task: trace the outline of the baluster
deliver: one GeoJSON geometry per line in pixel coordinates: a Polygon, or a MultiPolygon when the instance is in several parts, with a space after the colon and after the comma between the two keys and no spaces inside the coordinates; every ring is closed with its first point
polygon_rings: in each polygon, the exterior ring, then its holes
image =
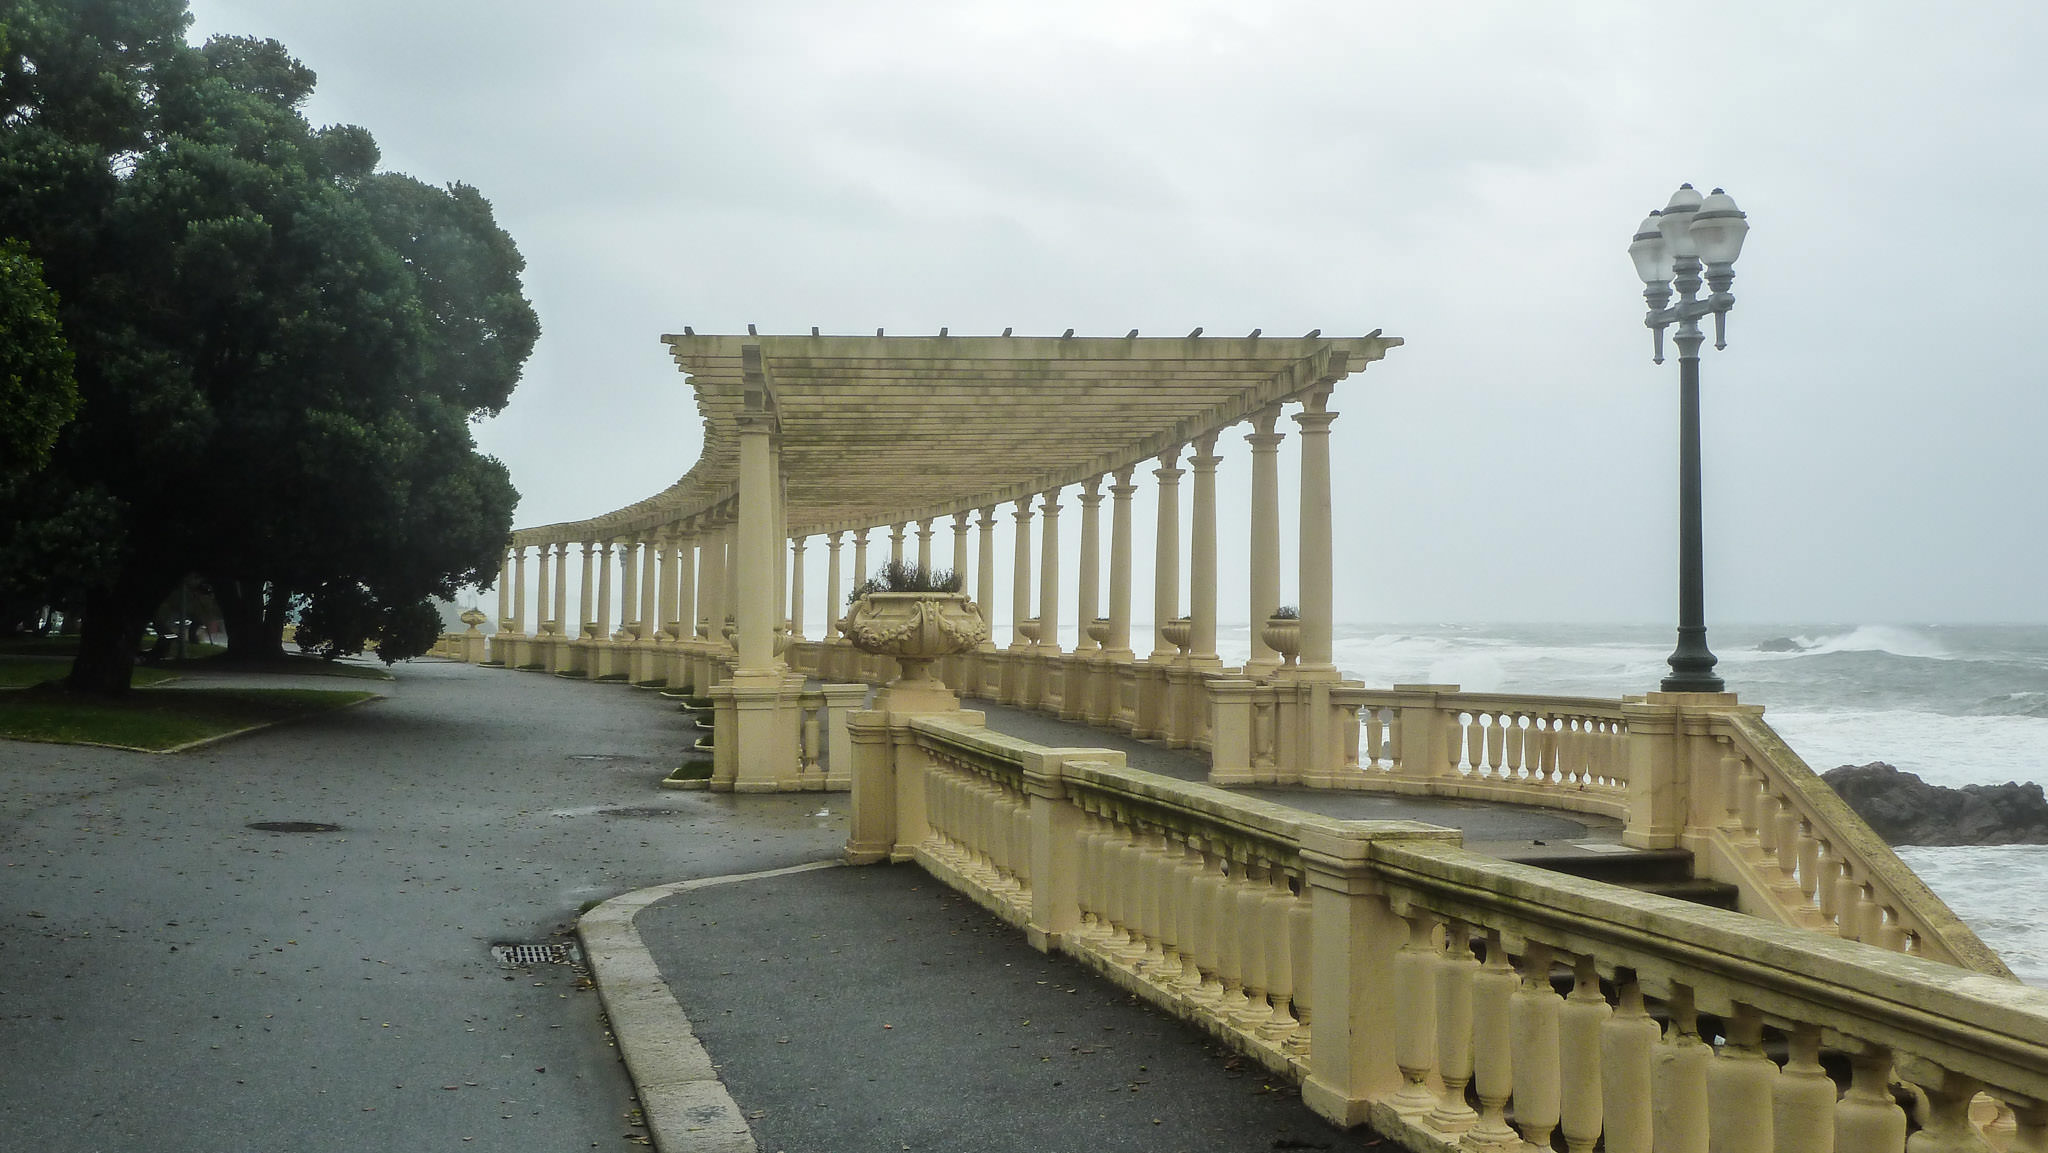
{"type": "Polygon", "coordinates": [[[1360,760],[1361,734],[1359,718],[1359,707],[1346,705],[1340,707],[1340,727],[1344,735],[1344,768],[1355,771],[1361,768],[1360,760]]]}
{"type": "Polygon", "coordinates": [[[1512,1004],[1519,982],[1498,932],[1491,932],[1486,942],[1484,964],[1473,977],[1473,1016],[1474,1090],[1480,1104],[1478,1121],[1467,1135],[1467,1145],[1480,1149],[1507,1149],[1519,1147],[1519,1137],[1505,1121],[1505,1108],[1513,1092],[1515,1065],[1511,1058],[1512,1004]]]}
{"type": "Polygon", "coordinates": [[[1502,775],[1503,756],[1505,739],[1504,714],[1494,713],[1487,716],[1488,723],[1485,729],[1486,751],[1486,761],[1490,776],[1498,780],[1502,775]]]}
{"type": "Polygon", "coordinates": [[[1560,1128],[1566,1142],[1568,1153],[1592,1153],[1602,1131],[1603,1088],[1601,1054],[1601,1032],[1612,1011],[1602,994],[1593,956],[1578,956],[1574,966],[1574,984],[1560,1011],[1558,1060],[1562,1077],[1561,1090],[1560,1128]]]}
{"type": "Polygon", "coordinates": [[[1842,1153],[1904,1153],[1908,1123],[1906,1115],[1893,1098],[1889,1090],[1892,1061],[1891,1050],[1881,1046],[1871,1046],[1865,1053],[1851,1055],[1851,1084],[1835,1109],[1835,1149],[1842,1153]]]}
{"type": "Polygon", "coordinates": [[[1547,945],[1532,942],[1526,945],[1520,962],[1520,984],[1510,1005],[1511,1034],[1510,1047],[1514,1070],[1514,1124],[1530,1147],[1546,1150],[1560,1118],[1559,1024],[1562,1002],[1550,984],[1552,949],[1547,945]]]}
{"type": "Polygon", "coordinates": [[[1018,881],[1020,892],[1028,892],[1032,882],[1030,843],[1031,836],[1028,800],[1021,792],[1006,789],[1005,794],[1009,815],[1013,866],[1012,871],[1018,881]]]}
{"type": "Polygon", "coordinates": [[[1527,763],[1525,755],[1525,732],[1522,726],[1524,718],[1521,714],[1503,714],[1502,719],[1506,725],[1504,748],[1504,759],[1509,777],[1521,775],[1526,769],[1527,763]]]}
{"type": "Polygon", "coordinates": [[[1080,920],[1076,935],[1086,941],[1098,941],[1107,930],[1100,913],[1099,879],[1100,875],[1099,853],[1102,835],[1100,816],[1092,811],[1085,813],[1078,839],[1078,871],[1076,889],[1081,911],[1080,920]]]}
{"type": "Polygon", "coordinates": [[[1925,1101],[1922,1130],[1912,1135],[1907,1142],[1908,1153],[1987,1153],[1989,1146],[1972,1122],[1969,1114],[1973,1100],[1981,1089],[1981,1084],[1974,1079],[1945,1070],[1939,1085],[1920,1085],[1925,1101]]]}
{"type": "Polygon", "coordinates": [[[1445,924],[1443,951],[1436,955],[1436,1003],[1438,1071],[1444,1091],[1435,1109],[1426,1120],[1441,1133],[1462,1133],[1472,1128],[1479,1118],[1466,1101],[1466,1089],[1473,1077],[1473,980],[1480,966],[1470,947],[1470,927],[1454,920],[1445,924]]]}
{"type": "Polygon", "coordinates": [[[1884,905],[1879,910],[1881,917],[1877,924],[1875,937],[1865,939],[1872,940],[1883,948],[1896,952],[1904,952],[1907,939],[1907,933],[1903,926],[1900,914],[1894,906],[1884,905]]]}
{"type": "Polygon", "coordinates": [[[1482,714],[1475,711],[1469,714],[1470,719],[1465,730],[1465,755],[1471,775],[1477,779],[1486,776],[1485,761],[1485,740],[1482,714]]]}
{"type": "Polygon", "coordinates": [[[1416,1117],[1433,1112],[1440,1102],[1427,1083],[1434,1070],[1437,1033],[1435,976],[1437,951],[1433,943],[1436,919],[1422,909],[1413,909],[1405,915],[1409,939],[1394,957],[1396,998],[1395,1013],[1395,1058],[1406,1083],[1389,1101],[1390,1106],[1404,1116],[1416,1117]]]}
{"type": "Polygon", "coordinates": [[[1856,939],[1869,943],[1881,944],[1881,932],[1884,918],[1882,910],[1876,902],[1873,885],[1866,883],[1859,887],[1855,908],[1857,931],[1856,939]]]}
{"type": "Polygon", "coordinates": [[[1365,754],[1368,766],[1376,770],[1387,768],[1383,762],[1384,736],[1382,714],[1377,707],[1365,710],[1365,754]]]}
{"type": "Polygon", "coordinates": [[[1777,809],[1775,842],[1777,847],[1779,877],[1775,886],[1786,905],[1795,905],[1805,898],[1798,879],[1801,845],[1799,837],[1801,818],[1785,797],[1779,796],[1773,799],[1777,809]]]}
{"type": "Polygon", "coordinates": [[[1201,889],[1198,882],[1203,872],[1203,858],[1194,836],[1180,837],[1180,855],[1175,862],[1171,881],[1176,910],[1176,930],[1182,969],[1175,982],[1183,994],[1192,996],[1199,991],[1202,981],[1200,966],[1204,944],[1200,909],[1201,889]]]}
{"type": "Polygon", "coordinates": [[[1287,930],[1293,966],[1291,1011],[1297,1026],[1287,1039],[1286,1046],[1291,1050],[1307,1051],[1312,1026],[1313,952],[1312,888],[1304,879],[1297,880],[1298,888],[1288,910],[1287,930]]]}
{"type": "Polygon", "coordinates": [[[1107,815],[1106,835],[1102,847],[1102,868],[1101,897],[1108,930],[1103,943],[1103,950],[1110,958],[1128,963],[1133,958],[1127,910],[1129,894],[1128,879],[1125,867],[1124,830],[1114,813],[1107,815]]]}
{"type": "Polygon", "coordinates": [[[822,696],[817,704],[806,700],[802,708],[803,721],[801,733],[800,774],[821,774],[821,736],[822,696]]]}
{"type": "Polygon", "coordinates": [[[1837,935],[1844,939],[1861,940],[1862,906],[1862,884],[1855,879],[1851,862],[1844,857],[1839,859],[1839,873],[1834,882],[1836,897],[1837,935]]]}
{"type": "Polygon", "coordinates": [[[1177,955],[1168,955],[1168,936],[1164,915],[1167,905],[1164,889],[1165,877],[1161,871],[1162,857],[1160,850],[1164,838],[1150,830],[1141,830],[1134,839],[1138,854],[1137,860],[1139,876],[1139,922],[1143,930],[1147,948],[1144,966],[1156,972],[1177,971],[1179,967],[1177,955]]]}
{"type": "Polygon", "coordinates": [[[1709,1067],[1710,1150],[1714,1153],[1772,1153],[1773,1084],[1778,1075],[1777,1067],[1762,1051],[1762,1015],[1750,1005],[1736,1003],[1728,1025],[1726,1042],[1709,1067]]]}
{"type": "Polygon", "coordinates": [[[1197,907],[1202,911],[1201,934],[1203,982],[1199,991],[1191,995],[1203,1004],[1216,1005],[1222,1002],[1224,991],[1222,980],[1223,953],[1227,945],[1227,928],[1224,918],[1225,899],[1227,894],[1224,871],[1227,866],[1227,850],[1213,839],[1204,843],[1204,864],[1198,883],[1197,907]]]}
{"type": "Polygon", "coordinates": [[[1731,742],[1721,737],[1722,754],[1720,758],[1723,815],[1719,825],[1730,834],[1739,834],[1743,826],[1742,816],[1746,765],[1743,757],[1735,752],[1731,742]]]}
{"type": "Polygon", "coordinates": [[[1382,747],[1386,757],[1386,764],[1389,769],[1399,768],[1397,760],[1402,744],[1403,723],[1401,717],[1401,709],[1390,709],[1386,711],[1389,718],[1386,730],[1386,745],[1382,747]]]}
{"type": "Polygon", "coordinates": [[[1262,894],[1261,931],[1266,940],[1265,973],[1271,1012],[1258,1028],[1260,1035],[1270,1040],[1284,1041],[1299,1024],[1290,1009],[1295,988],[1291,915],[1296,902],[1286,872],[1275,865],[1268,869],[1268,883],[1262,894]]]}
{"type": "Polygon", "coordinates": [[[1836,1087],[1819,1063],[1821,1031],[1818,1025],[1796,1024],[1788,1036],[1788,1059],[1773,1088],[1772,1129],[1775,1153],[1830,1153],[1834,1150],[1836,1087]]]}
{"type": "Polygon", "coordinates": [[[1255,1030],[1271,1017],[1271,1006],[1266,1000],[1267,992],[1264,894],[1269,887],[1268,866],[1265,861],[1248,859],[1241,884],[1235,893],[1239,942],[1239,961],[1242,989],[1247,1000],[1236,1016],[1237,1023],[1248,1030],[1255,1030]]]}
{"type": "Polygon", "coordinates": [[[1799,891],[1810,907],[1815,903],[1820,891],[1819,879],[1820,849],[1821,845],[1811,821],[1801,817],[1797,833],[1797,869],[1799,891]]]}
{"type": "Polygon", "coordinates": [[[1244,958],[1246,929],[1238,896],[1245,884],[1245,863],[1234,856],[1226,856],[1224,862],[1225,872],[1221,889],[1217,895],[1217,966],[1223,990],[1216,1011],[1227,1021],[1235,1021],[1243,1015],[1249,1003],[1244,986],[1244,958]]]}
{"type": "Polygon", "coordinates": [[[1552,715],[1547,718],[1547,731],[1542,750],[1542,756],[1531,768],[1531,778],[1542,782],[1552,778],[1559,773],[1561,765],[1568,762],[1568,751],[1571,738],[1568,720],[1552,715]]]}
{"type": "Polygon", "coordinates": [[[1714,1055],[1699,1037],[1693,991],[1685,985],[1675,985],[1667,1007],[1669,1022],[1653,1060],[1652,1086],[1656,1120],[1655,1153],[1708,1153],[1709,1129],[1707,1072],[1714,1055]]]}
{"type": "Polygon", "coordinates": [[[2048,1153],[2048,1104],[2013,1105],[2014,1131],[2006,1153],[2048,1153]]]}
{"type": "Polygon", "coordinates": [[[1614,1012],[1602,1026],[1601,1039],[1603,1118],[1607,1153],[1653,1153],[1654,1114],[1652,1100],[1652,1063],[1659,1036],[1658,1025],[1646,1012],[1640,985],[1631,970],[1617,973],[1618,1003],[1614,1012]]]}

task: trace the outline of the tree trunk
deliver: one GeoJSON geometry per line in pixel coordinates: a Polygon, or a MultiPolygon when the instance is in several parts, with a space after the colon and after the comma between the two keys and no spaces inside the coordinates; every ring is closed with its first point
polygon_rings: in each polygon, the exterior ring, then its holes
{"type": "Polygon", "coordinates": [[[294,598],[291,592],[272,582],[269,586],[263,616],[263,635],[266,652],[276,659],[284,659],[283,631],[288,621],[291,605],[294,598]]]}
{"type": "Polygon", "coordinates": [[[149,615],[149,607],[137,609],[136,603],[151,604],[141,598],[119,596],[118,591],[96,590],[88,593],[78,652],[64,686],[72,691],[102,695],[120,695],[130,691],[136,652],[149,615]]]}
{"type": "Polygon", "coordinates": [[[237,662],[259,662],[282,659],[281,620],[273,629],[268,612],[267,583],[260,579],[215,579],[212,583],[227,632],[227,660],[237,662]]]}

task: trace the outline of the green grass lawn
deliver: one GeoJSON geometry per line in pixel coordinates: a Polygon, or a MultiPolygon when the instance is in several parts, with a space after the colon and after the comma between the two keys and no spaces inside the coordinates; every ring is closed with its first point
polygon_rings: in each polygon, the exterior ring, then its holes
{"type": "Polygon", "coordinates": [[[162,751],[198,740],[293,719],[352,704],[377,695],[367,691],[285,689],[162,689],[135,691],[120,699],[78,697],[62,692],[37,690],[0,693],[0,738],[67,743],[87,743],[150,751],[162,751]]]}
{"type": "MultiPolygon", "coordinates": [[[[61,679],[69,673],[71,666],[68,660],[0,657],[0,690],[24,688],[48,681],[61,679]]],[[[177,673],[160,668],[136,667],[132,683],[138,688],[160,683],[174,678],[177,673]]]]}

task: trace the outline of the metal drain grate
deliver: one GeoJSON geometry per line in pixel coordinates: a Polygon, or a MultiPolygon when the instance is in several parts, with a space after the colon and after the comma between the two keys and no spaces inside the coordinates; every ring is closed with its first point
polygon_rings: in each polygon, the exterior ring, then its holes
{"type": "Polygon", "coordinates": [[[492,956],[501,966],[519,968],[540,964],[573,964],[581,961],[580,951],[574,943],[498,944],[491,947],[492,956]]]}

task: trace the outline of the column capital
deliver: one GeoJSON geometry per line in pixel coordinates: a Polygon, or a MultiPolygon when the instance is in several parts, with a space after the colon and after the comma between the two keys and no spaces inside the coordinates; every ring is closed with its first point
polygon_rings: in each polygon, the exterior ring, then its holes
{"type": "Polygon", "coordinates": [[[841,541],[844,534],[844,530],[836,530],[827,534],[828,546],[831,550],[836,551],[841,547],[841,541]]]}
{"type": "Polygon", "coordinates": [[[870,529],[866,528],[853,530],[852,535],[853,541],[858,545],[863,546],[868,543],[870,529]]]}
{"type": "Polygon", "coordinates": [[[1254,432],[1247,435],[1247,439],[1255,435],[1274,435],[1277,423],[1282,413],[1280,404],[1274,404],[1258,410],[1246,418],[1253,426],[1254,432]]]}
{"type": "Polygon", "coordinates": [[[1190,457],[1189,463],[1197,474],[1213,474],[1223,458],[1217,455],[1207,453],[1190,457]]]}
{"type": "Polygon", "coordinates": [[[1170,470],[1178,468],[1180,458],[1186,447],[1182,444],[1177,444],[1161,452],[1157,458],[1161,470],[1170,470]]]}
{"type": "Polygon", "coordinates": [[[936,518],[928,517],[916,521],[920,536],[929,537],[933,531],[932,527],[936,518]]]}
{"type": "Polygon", "coordinates": [[[800,558],[805,551],[808,537],[804,536],[790,537],[793,553],[800,558]]]}
{"type": "Polygon", "coordinates": [[[1056,515],[1060,507],[1058,499],[1059,490],[1055,489],[1041,494],[1041,509],[1047,516],[1056,515]]]}
{"type": "Polygon", "coordinates": [[[1302,435],[1327,435],[1331,425],[1340,413],[1335,412],[1305,409],[1294,414],[1292,418],[1300,428],[1302,435]]]}
{"type": "Polygon", "coordinates": [[[972,510],[962,510],[951,514],[957,531],[963,530],[968,526],[972,512],[972,510]]]}
{"type": "Polygon", "coordinates": [[[1028,495],[1016,499],[1014,503],[1014,515],[1017,521],[1021,523],[1027,522],[1031,519],[1033,514],[1031,505],[1032,497],[1028,495]]]}
{"type": "Polygon", "coordinates": [[[1099,502],[1102,498],[1102,487],[1104,476],[1099,474],[1081,482],[1079,500],[1085,505],[1095,502],[1099,502]]]}
{"type": "Polygon", "coordinates": [[[998,524],[997,511],[995,505],[979,510],[979,517],[976,523],[984,531],[992,529],[998,524]]]}

